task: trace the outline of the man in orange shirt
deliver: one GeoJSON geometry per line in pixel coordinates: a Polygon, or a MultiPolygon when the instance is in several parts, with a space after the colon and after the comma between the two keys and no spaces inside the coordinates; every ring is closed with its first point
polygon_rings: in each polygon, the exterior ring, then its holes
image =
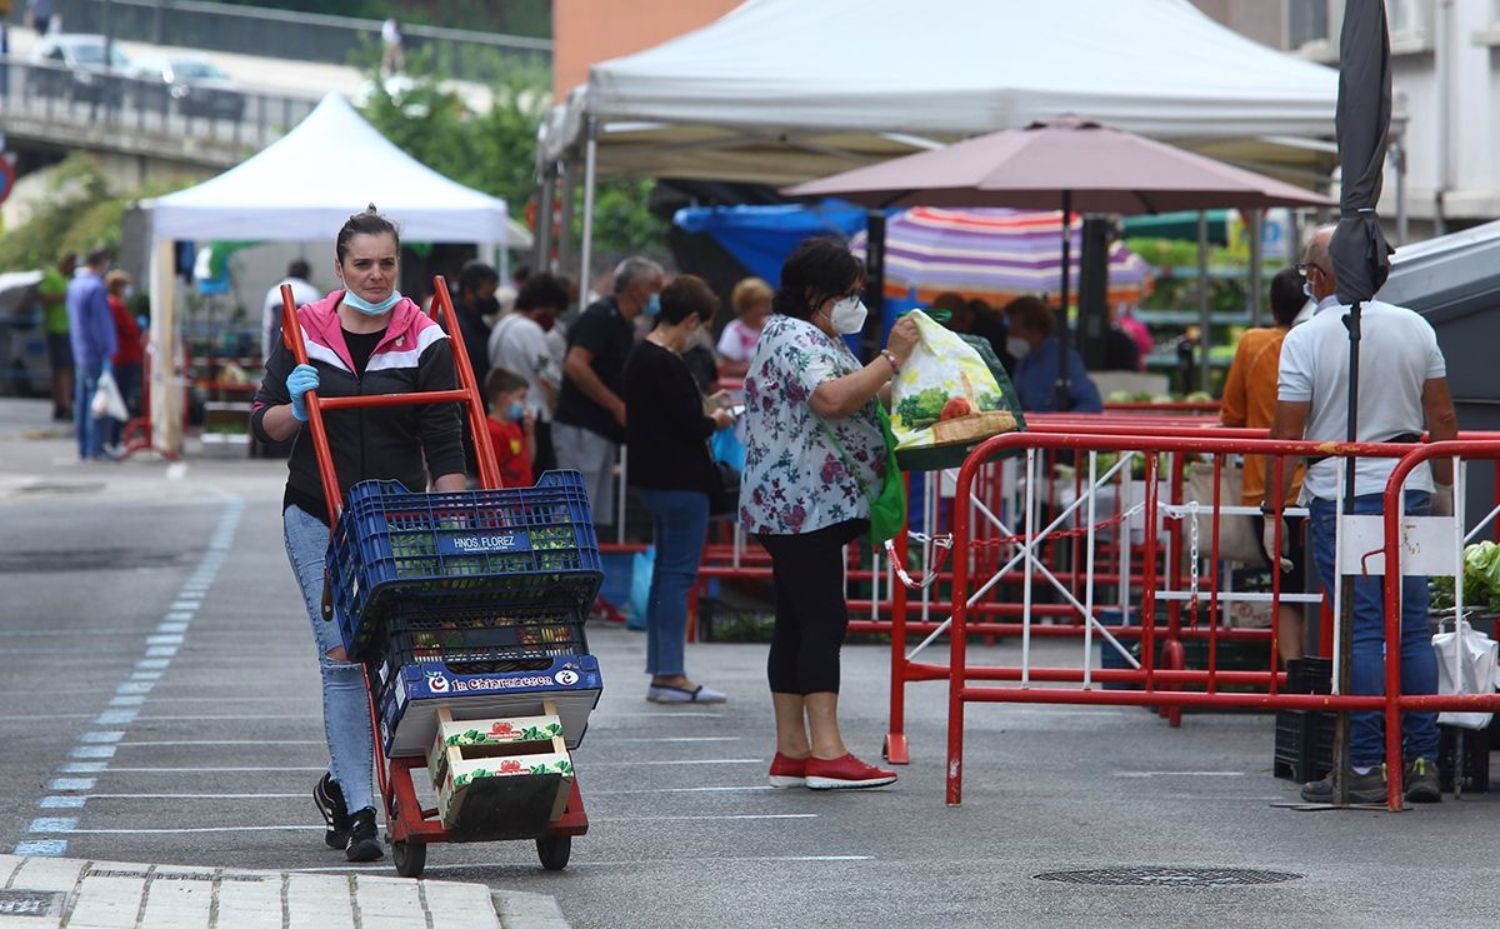
{"type": "MultiPolygon", "coordinates": [[[[1303,289],[1303,278],[1295,268],[1285,268],[1271,279],[1269,300],[1276,327],[1249,329],[1242,334],[1227,378],[1221,408],[1221,422],[1226,426],[1269,430],[1274,420],[1277,401],[1278,369],[1282,343],[1307,299],[1303,289]]],[[[1306,592],[1305,518],[1286,518],[1287,551],[1282,563],[1281,594],[1306,592]]],[[[1277,636],[1281,661],[1301,657],[1304,651],[1304,618],[1300,604],[1282,603],[1278,605],[1277,636]]],[[[1242,505],[1259,507],[1265,495],[1267,457],[1250,454],[1244,462],[1242,505]]],[[[1298,463],[1295,477],[1285,503],[1294,506],[1301,488],[1303,467],[1298,463]]],[[[1254,516],[1256,539],[1263,539],[1264,516],[1254,516]]],[[[1276,564],[1261,544],[1268,565],[1276,564]]]]}

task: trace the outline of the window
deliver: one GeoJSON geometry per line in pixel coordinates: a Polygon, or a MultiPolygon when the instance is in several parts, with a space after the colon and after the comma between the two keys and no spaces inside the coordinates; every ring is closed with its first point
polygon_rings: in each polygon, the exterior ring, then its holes
{"type": "Polygon", "coordinates": [[[1401,36],[1429,37],[1432,33],[1433,17],[1433,8],[1431,0],[1386,0],[1388,19],[1388,28],[1393,40],[1401,36]]]}
{"type": "Polygon", "coordinates": [[[1316,42],[1331,41],[1329,7],[1327,0],[1287,0],[1287,44],[1290,49],[1295,50],[1316,42]]]}

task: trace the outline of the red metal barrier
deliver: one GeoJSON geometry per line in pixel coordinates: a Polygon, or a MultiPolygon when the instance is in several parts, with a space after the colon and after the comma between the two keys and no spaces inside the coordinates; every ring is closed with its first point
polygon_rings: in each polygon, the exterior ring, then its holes
{"type": "MultiPolygon", "coordinates": [[[[1164,650],[1165,668],[1156,663],[1158,560],[1154,515],[1158,512],[1155,474],[1157,453],[1212,455],[1217,463],[1224,454],[1268,454],[1282,458],[1318,455],[1401,458],[1388,486],[1385,549],[1390,569],[1386,576],[1388,642],[1399,643],[1399,511],[1394,505],[1401,481],[1419,462],[1438,455],[1463,455],[1470,458],[1500,459],[1500,441],[1462,441],[1419,446],[1388,444],[1335,444],[1202,436],[1049,434],[1039,431],[995,437],[980,445],[959,471],[956,500],[970,500],[982,466],[1002,452],[1024,450],[1031,463],[1039,450],[1124,451],[1146,454],[1144,554],[1140,612],[1142,649],[1139,670],[1097,670],[1090,668],[1032,668],[1025,649],[1029,644],[1030,622],[1023,624],[1023,660],[1020,668],[970,667],[967,663],[967,638],[977,627],[969,622],[972,559],[965,556],[975,540],[968,506],[954,506],[954,599],[947,666],[907,661],[902,680],[947,679],[949,683],[947,802],[954,806],[961,801],[964,712],[967,702],[1032,702],[1116,705],[1310,708],[1329,710],[1383,710],[1387,719],[1387,749],[1391,772],[1400,771],[1399,712],[1412,709],[1500,709],[1500,695],[1449,697],[1399,695],[1399,659],[1387,660],[1387,696],[1322,696],[1279,693],[1282,677],[1272,666],[1265,671],[1223,671],[1213,666],[1218,620],[1212,605],[1218,584],[1210,584],[1210,667],[1205,670],[1185,670],[1164,650]],[[1029,687],[1035,681],[1083,684],[1096,680],[1137,685],[1142,689],[1131,691],[1029,687]],[[1265,692],[1237,693],[1221,691],[1220,685],[1255,686],[1265,692]],[[1019,681],[1020,687],[975,686],[972,681],[1019,681]],[[1187,686],[1202,686],[1202,691],[1182,690],[1187,686]]],[[[1401,808],[1400,777],[1390,780],[1388,802],[1391,809],[1401,808]]],[[[1166,630],[1168,642],[1181,642],[1180,617],[1172,617],[1166,630]]],[[[1037,533],[1037,520],[1026,519],[1026,535],[1037,533]]],[[[1217,522],[1212,526],[1212,555],[1217,556],[1217,522]]],[[[1039,534],[1027,540],[1027,548],[1035,548],[1039,534]]],[[[1218,510],[1216,466],[1214,511],[1218,510]]]]}

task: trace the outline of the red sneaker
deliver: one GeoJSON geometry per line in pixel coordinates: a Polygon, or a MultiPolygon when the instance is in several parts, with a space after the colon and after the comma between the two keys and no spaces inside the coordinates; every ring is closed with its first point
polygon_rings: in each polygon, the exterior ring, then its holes
{"type": "Polygon", "coordinates": [[[805,786],[815,790],[872,788],[888,785],[897,780],[897,774],[893,771],[883,769],[864,763],[850,753],[840,758],[828,761],[810,756],[805,765],[805,786]]]}
{"type": "Polygon", "coordinates": [[[778,751],[775,756],[771,765],[768,777],[771,786],[775,788],[792,788],[805,786],[805,769],[809,759],[795,759],[787,757],[778,751]]]}

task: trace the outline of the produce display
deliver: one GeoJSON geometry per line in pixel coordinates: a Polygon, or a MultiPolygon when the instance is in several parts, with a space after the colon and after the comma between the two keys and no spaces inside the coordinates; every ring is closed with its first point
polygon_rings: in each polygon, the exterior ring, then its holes
{"type": "MultiPolygon", "coordinates": [[[[1490,540],[1469,544],[1464,550],[1463,584],[1465,607],[1482,610],[1489,613],[1500,613],[1500,546],[1490,540]]],[[[1429,588],[1431,596],[1430,607],[1434,609],[1450,610],[1456,607],[1455,577],[1450,576],[1430,577],[1429,588]]]]}

